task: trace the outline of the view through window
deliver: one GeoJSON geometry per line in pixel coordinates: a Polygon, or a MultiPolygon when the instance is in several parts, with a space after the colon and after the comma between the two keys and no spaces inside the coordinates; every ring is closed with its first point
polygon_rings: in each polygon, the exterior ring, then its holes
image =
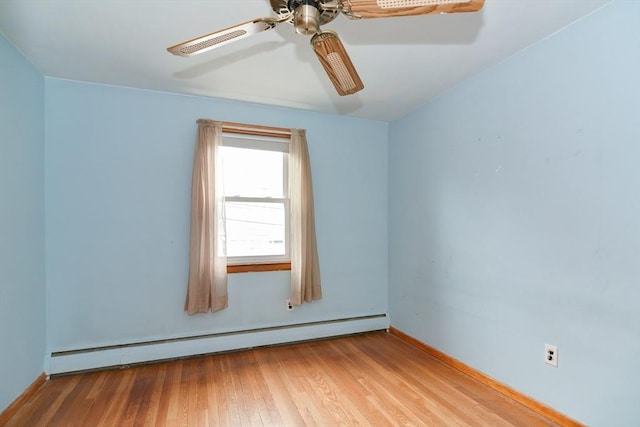
{"type": "Polygon", "coordinates": [[[242,264],[284,262],[289,262],[288,219],[289,215],[288,180],[287,168],[288,164],[288,140],[260,137],[244,137],[224,135],[223,160],[225,201],[227,256],[228,264],[242,264]]]}

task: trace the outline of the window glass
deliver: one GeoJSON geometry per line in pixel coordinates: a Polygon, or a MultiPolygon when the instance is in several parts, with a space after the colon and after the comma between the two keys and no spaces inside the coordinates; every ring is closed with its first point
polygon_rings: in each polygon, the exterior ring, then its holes
{"type": "Polygon", "coordinates": [[[271,197],[280,198],[284,196],[283,180],[284,176],[283,160],[285,154],[281,152],[232,147],[223,147],[223,159],[225,196],[230,197],[236,196],[249,197],[271,197]]]}
{"type": "Polygon", "coordinates": [[[285,240],[285,202],[269,203],[245,202],[225,202],[227,234],[227,257],[256,256],[286,255],[285,240]]]}
{"type": "Polygon", "coordinates": [[[226,232],[226,253],[229,264],[253,264],[289,261],[288,230],[289,205],[287,183],[288,153],[282,150],[289,148],[287,143],[245,138],[225,138],[225,145],[222,149],[224,176],[226,232]]]}

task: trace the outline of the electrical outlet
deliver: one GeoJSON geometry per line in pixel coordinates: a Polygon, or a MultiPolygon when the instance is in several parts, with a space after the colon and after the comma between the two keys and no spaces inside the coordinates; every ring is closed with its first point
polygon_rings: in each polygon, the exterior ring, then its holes
{"type": "Polygon", "coordinates": [[[286,303],[286,307],[287,311],[292,311],[294,310],[294,306],[289,298],[288,300],[287,298],[286,303]]]}
{"type": "Polygon", "coordinates": [[[546,363],[555,367],[558,367],[558,349],[555,345],[545,344],[545,363],[546,363]]]}

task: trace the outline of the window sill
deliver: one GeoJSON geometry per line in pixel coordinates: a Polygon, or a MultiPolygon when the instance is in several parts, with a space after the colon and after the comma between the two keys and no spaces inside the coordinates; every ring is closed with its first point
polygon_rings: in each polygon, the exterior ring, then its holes
{"type": "Polygon", "coordinates": [[[282,263],[258,264],[227,265],[227,273],[230,274],[239,273],[256,272],[279,271],[291,270],[291,262],[286,262],[282,263]]]}

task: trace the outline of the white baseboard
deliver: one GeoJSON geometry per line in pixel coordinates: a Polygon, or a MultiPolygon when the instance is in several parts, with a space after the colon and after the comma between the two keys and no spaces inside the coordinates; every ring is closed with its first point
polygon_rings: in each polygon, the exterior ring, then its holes
{"type": "Polygon", "coordinates": [[[58,374],[141,363],[235,350],[330,337],[386,329],[390,326],[388,317],[384,314],[290,325],[208,335],[140,343],[52,353],[49,362],[49,374],[58,374]]]}

